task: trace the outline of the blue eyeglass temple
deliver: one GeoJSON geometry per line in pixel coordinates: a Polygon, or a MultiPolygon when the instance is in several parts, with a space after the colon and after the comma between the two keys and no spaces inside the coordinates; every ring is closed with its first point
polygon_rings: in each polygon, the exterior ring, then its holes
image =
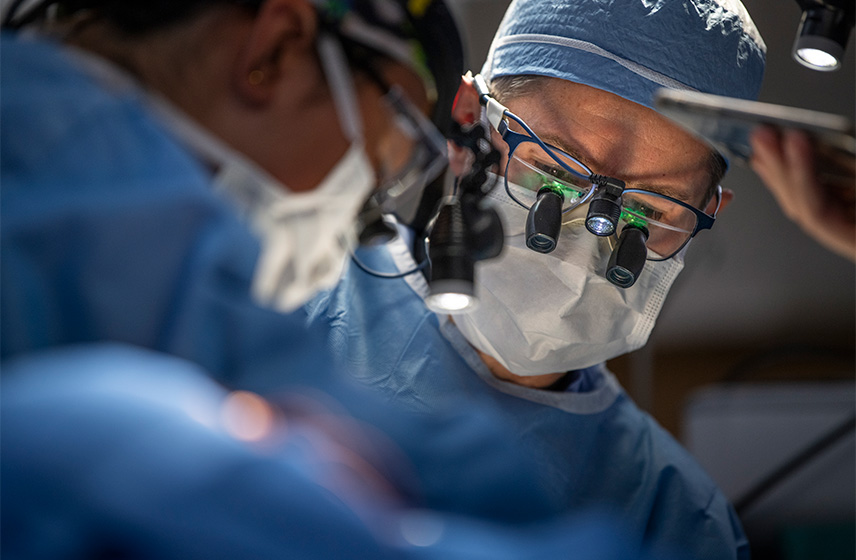
{"type": "Polygon", "coordinates": [[[572,160],[583,169],[587,171],[588,175],[581,174],[576,170],[570,167],[557,156],[554,149],[543,141],[521,118],[506,109],[505,115],[522,127],[528,136],[510,130],[506,122],[503,120],[498,131],[512,152],[524,141],[530,141],[537,144],[557,163],[566,170],[575,176],[582,179],[588,180],[592,178],[592,172],[581,162],[568,154],[563,152],[564,156],[572,160]]]}

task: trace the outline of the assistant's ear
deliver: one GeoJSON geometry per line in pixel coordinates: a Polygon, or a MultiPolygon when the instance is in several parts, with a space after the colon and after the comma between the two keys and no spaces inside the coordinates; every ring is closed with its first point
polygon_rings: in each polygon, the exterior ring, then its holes
{"type": "MultiPolygon", "coordinates": [[[[452,107],[452,119],[460,125],[471,125],[477,121],[481,111],[477,92],[473,84],[472,76],[468,72],[462,79],[452,107]]],[[[450,169],[456,177],[460,177],[466,172],[471,164],[471,155],[469,151],[450,141],[448,147],[450,169]]]]}
{"type": "MultiPolygon", "coordinates": [[[[721,201],[719,207],[719,213],[721,213],[731,202],[734,198],[734,192],[730,189],[726,188],[722,188],[722,192],[721,201]]],[[[714,197],[708,204],[707,208],[705,208],[705,212],[712,215],[716,208],[716,198],[714,197]]]]}
{"type": "Polygon", "coordinates": [[[269,0],[261,4],[236,60],[232,79],[239,96],[248,103],[262,105],[269,102],[283,79],[295,79],[290,70],[305,67],[300,64],[307,56],[314,57],[318,28],[317,14],[309,0],[269,0]]]}

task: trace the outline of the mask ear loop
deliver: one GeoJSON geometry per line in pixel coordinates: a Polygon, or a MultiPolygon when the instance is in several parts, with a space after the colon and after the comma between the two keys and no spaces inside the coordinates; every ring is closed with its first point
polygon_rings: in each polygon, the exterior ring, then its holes
{"type": "Polygon", "coordinates": [[[362,145],[364,141],[361,115],[358,107],[355,83],[340,42],[328,33],[322,33],[318,39],[318,48],[321,62],[332,96],[342,131],[346,138],[354,144],[362,145]]]}
{"type": "MultiPolygon", "coordinates": [[[[318,47],[320,59],[329,85],[343,134],[355,145],[362,147],[364,142],[361,114],[357,102],[356,89],[352,73],[348,64],[342,45],[338,39],[328,33],[322,33],[318,39],[318,47]]],[[[417,265],[414,269],[401,273],[386,273],[375,271],[365,264],[356,256],[355,247],[345,239],[339,240],[347,247],[352,261],[361,270],[370,275],[382,278],[391,279],[400,278],[424,269],[427,265],[427,260],[417,265]]]]}

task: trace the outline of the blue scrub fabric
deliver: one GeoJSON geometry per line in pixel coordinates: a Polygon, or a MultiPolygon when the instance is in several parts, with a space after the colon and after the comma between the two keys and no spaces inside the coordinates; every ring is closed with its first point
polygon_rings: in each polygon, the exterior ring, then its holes
{"type": "MultiPolygon", "coordinates": [[[[691,456],[647,414],[639,410],[603,365],[579,371],[569,392],[553,392],[525,388],[495,379],[452,322],[429,311],[422,302],[428,287],[421,273],[394,280],[373,277],[352,265],[340,285],[306,305],[309,323],[329,325],[329,347],[362,382],[385,393],[392,400],[405,403],[418,410],[442,409],[449,401],[465,396],[468,402],[489,406],[513,428],[507,433],[508,445],[535,459],[538,475],[570,512],[600,506],[620,514],[630,521],[628,537],[660,551],[680,547],[690,558],[748,559],[748,544],[738,518],[722,493],[691,456]]],[[[375,270],[389,272],[410,270],[415,264],[406,242],[400,237],[385,247],[360,249],[357,254],[361,261],[375,270]]]]}
{"type": "MultiPolygon", "coordinates": [[[[4,36],[0,44],[0,76],[4,87],[0,105],[0,164],[3,178],[0,193],[0,331],[0,356],[3,360],[3,557],[39,557],[44,533],[25,524],[29,499],[48,483],[70,489],[65,499],[43,504],[45,518],[56,517],[58,531],[97,495],[123,501],[124,486],[99,487],[100,477],[77,478],[82,469],[134,465],[136,434],[155,437],[143,414],[135,424],[117,406],[105,411],[103,400],[91,416],[69,401],[58,402],[54,424],[74,421],[63,435],[62,448],[79,450],[63,464],[25,461],[50,452],[52,437],[28,439],[52,413],[49,405],[10,412],[6,383],[8,361],[65,346],[109,342],[139,347],[185,360],[224,386],[269,394],[306,391],[332,399],[352,417],[379,432],[401,451],[404,465],[385,465],[410,505],[505,523],[526,523],[553,518],[562,507],[530,474],[533,464],[505,445],[503,422],[472,403],[437,417],[407,413],[384,403],[336,372],[323,341],[324,333],[305,326],[305,316],[286,315],[255,305],[250,296],[251,280],[259,250],[258,242],[229,202],[212,192],[210,172],[174,138],[148,108],[146,94],[124,82],[104,84],[78,56],[45,40],[4,36]],[[114,455],[103,455],[93,428],[100,425],[108,431],[114,455]],[[15,551],[6,547],[9,534],[27,535],[15,551]],[[10,491],[16,479],[27,483],[10,491]]],[[[98,534],[110,521],[106,513],[95,510],[75,535],[98,534]]],[[[165,445],[157,450],[162,458],[182,462],[193,445],[165,445]]],[[[276,510],[277,490],[266,496],[261,482],[251,490],[262,502],[251,507],[276,510]]],[[[190,503],[178,501],[176,519],[201,523],[190,503]]],[[[177,488],[188,479],[166,480],[155,476],[144,485],[162,494],[161,482],[177,488]]],[[[282,512],[281,523],[297,523],[301,507],[282,512]]],[[[339,518],[316,530],[337,532],[339,518]]],[[[221,478],[214,477],[201,486],[212,490],[221,478]]],[[[317,539],[319,557],[324,554],[324,539],[317,539]]],[[[361,557],[358,546],[350,557],[361,557]]]]}
{"type": "Polygon", "coordinates": [[[766,59],[766,47],[754,23],[740,2],[717,0],[660,0],[650,2],[645,0],[513,0],[510,5],[494,37],[482,72],[488,80],[504,76],[525,75],[549,76],[587,85],[610,92],[651,108],[655,91],[662,87],[756,100],[762,83],[766,59]]]}
{"type": "Polygon", "coordinates": [[[572,549],[575,558],[617,560],[635,556],[621,533],[621,525],[605,516],[563,517],[535,526],[507,525],[433,511],[406,508],[388,491],[364,496],[366,486],[383,487],[376,474],[315,430],[306,434],[289,420],[276,447],[253,445],[232,437],[219,420],[225,392],[194,364],[166,355],[124,345],[98,344],[53,349],[5,361],[2,411],[3,558],[41,560],[110,558],[169,559],[367,559],[528,559],[559,558],[572,549]]]}

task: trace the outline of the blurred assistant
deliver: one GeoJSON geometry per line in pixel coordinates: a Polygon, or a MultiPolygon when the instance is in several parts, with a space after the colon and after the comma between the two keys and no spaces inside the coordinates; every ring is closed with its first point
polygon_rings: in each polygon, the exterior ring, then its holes
{"type": "MultiPolygon", "coordinates": [[[[191,62],[189,53],[170,62],[166,69],[156,67],[158,57],[168,48],[189,47],[198,37],[186,32],[151,38],[116,7],[118,22],[110,27],[84,4],[77,9],[63,3],[58,13],[70,12],[69,16],[50,23],[66,42],[120,61],[118,67],[141,78],[158,92],[148,100],[165,125],[213,171],[216,186],[236,199],[263,243],[253,289],[259,301],[285,311],[295,309],[320,288],[333,286],[354,241],[354,218],[374,189],[399,193],[424,186],[423,171],[436,174],[446,161],[440,132],[423,116],[439,103],[438,81],[449,78],[430,69],[422,45],[399,31],[409,16],[404,12],[380,21],[375,8],[363,13],[323,9],[319,18],[310,2],[289,2],[281,8],[264,2],[219,2],[202,18],[207,30],[223,40],[205,52],[204,60],[195,71],[197,87],[188,87],[175,75],[191,62]],[[129,39],[106,50],[104,45],[117,33],[129,39]],[[217,87],[202,87],[201,83],[215,82],[217,87]]],[[[125,73],[77,50],[74,57],[112,87],[131,78],[125,73]]],[[[55,2],[43,2],[23,14],[9,13],[8,26],[19,27],[55,2]]],[[[172,12],[173,17],[201,10],[202,2],[172,12]]],[[[436,23],[423,23],[423,33],[436,23]]]]}
{"type": "MultiPolygon", "coordinates": [[[[3,362],[4,382],[2,397],[3,556],[39,560],[85,560],[107,556],[159,560],[252,558],[257,560],[291,558],[326,560],[330,558],[377,559],[537,559],[560,557],[572,549],[576,558],[608,560],[643,559],[622,534],[622,521],[601,513],[584,516],[559,516],[539,523],[519,524],[415,506],[406,492],[409,466],[404,456],[384,437],[345,412],[330,396],[307,387],[264,398],[248,392],[226,392],[192,362],[139,348],[117,344],[96,344],[52,349],[3,362]]],[[[469,428],[445,433],[446,445],[470,446],[469,428]]],[[[506,487],[500,493],[507,499],[525,498],[506,487]]],[[[498,489],[476,483],[487,493],[498,489]]]]}

